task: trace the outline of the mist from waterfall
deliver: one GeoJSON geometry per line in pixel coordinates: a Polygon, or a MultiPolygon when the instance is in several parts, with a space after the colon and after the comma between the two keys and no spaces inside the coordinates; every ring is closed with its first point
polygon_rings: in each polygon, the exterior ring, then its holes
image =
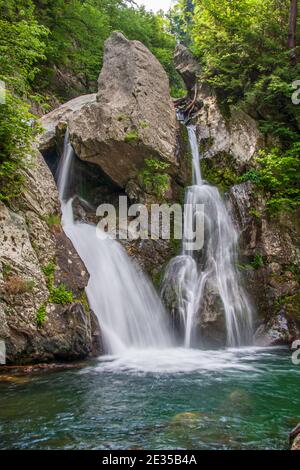
{"type": "Polygon", "coordinates": [[[95,226],[80,222],[74,220],[72,204],[74,199],[66,199],[69,189],[70,178],[74,152],[70,143],[68,133],[65,134],[64,151],[58,171],[58,188],[61,202],[63,230],[70,239],[89,272],[90,277],[86,292],[90,306],[99,319],[105,350],[109,354],[117,355],[131,348],[145,349],[150,348],[158,349],[172,346],[172,339],[166,313],[160,299],[151,283],[141,271],[137,269],[121,245],[116,241],[110,238],[103,232],[101,237],[97,236],[95,226]]]}
{"type": "Polygon", "coordinates": [[[184,223],[191,227],[195,218],[195,208],[197,204],[204,204],[204,246],[201,253],[185,249],[185,240],[183,239],[181,254],[170,261],[165,274],[162,290],[162,295],[171,287],[176,295],[176,311],[174,315],[178,315],[184,331],[184,347],[191,347],[193,343],[193,334],[196,328],[196,324],[204,313],[206,297],[208,287],[221,301],[221,308],[224,314],[227,334],[227,346],[235,347],[252,343],[252,309],[246,294],[242,287],[236,267],[237,263],[237,253],[238,235],[230,216],[218,190],[201,179],[200,157],[196,133],[194,125],[187,127],[192,156],[193,176],[193,185],[187,188],[185,198],[186,209],[184,216],[184,223]]]}

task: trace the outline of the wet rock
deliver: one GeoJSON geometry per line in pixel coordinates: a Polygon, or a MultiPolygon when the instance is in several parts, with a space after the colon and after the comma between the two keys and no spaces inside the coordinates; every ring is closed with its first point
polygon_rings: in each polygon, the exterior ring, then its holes
{"type": "Polygon", "coordinates": [[[207,95],[206,90],[204,93],[200,90],[198,99],[202,100],[204,104],[202,109],[198,113],[195,122],[197,126],[199,138],[199,143],[205,146],[204,158],[213,158],[217,159],[223,155],[231,155],[236,167],[241,171],[252,158],[264,142],[263,137],[259,131],[255,122],[252,118],[242,111],[232,110],[231,117],[225,120],[219,108],[216,97],[212,95],[207,95]]]}
{"type": "Polygon", "coordinates": [[[256,312],[256,322],[258,330],[255,335],[255,340],[259,345],[288,344],[300,337],[300,303],[298,294],[300,287],[299,281],[300,247],[298,211],[270,216],[266,208],[266,198],[258,192],[255,186],[249,182],[233,186],[229,192],[228,203],[230,209],[240,230],[241,264],[241,273],[247,281],[247,288],[251,295],[256,312]]]}
{"type": "Polygon", "coordinates": [[[21,197],[8,207],[0,203],[1,230],[0,235],[0,315],[1,319],[0,338],[5,342],[7,363],[26,363],[50,361],[60,358],[68,360],[82,358],[97,352],[94,335],[100,336],[99,327],[95,319],[91,320],[91,316],[84,292],[89,277],[81,260],[75,251],[72,244],[63,233],[60,224],[60,213],[57,190],[52,176],[41,155],[34,150],[28,158],[31,162],[26,173],[26,188],[21,197]],[[52,302],[49,290],[50,281],[55,288],[63,284],[74,302],[64,305],[52,302]],[[40,310],[42,317],[38,318],[40,310]]]}
{"type": "Polygon", "coordinates": [[[287,318],[283,309],[278,314],[274,314],[267,323],[263,323],[257,330],[254,337],[255,343],[259,346],[270,346],[284,344],[291,344],[299,335],[299,330],[298,326],[294,321],[287,318]]]}
{"type": "Polygon", "coordinates": [[[203,308],[197,322],[196,327],[198,331],[198,337],[201,338],[201,342],[202,346],[210,348],[218,348],[226,346],[227,340],[224,308],[220,297],[214,288],[213,284],[209,283],[206,288],[203,301],[203,308]]]}
{"type": "Polygon", "coordinates": [[[224,403],[223,406],[227,413],[231,411],[237,413],[235,412],[246,414],[253,413],[253,405],[251,397],[247,391],[243,389],[236,389],[231,392],[224,403]]]}

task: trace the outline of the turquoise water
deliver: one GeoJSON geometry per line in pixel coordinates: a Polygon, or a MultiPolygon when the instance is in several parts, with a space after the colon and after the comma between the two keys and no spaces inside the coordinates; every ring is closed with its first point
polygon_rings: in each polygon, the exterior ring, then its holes
{"type": "Polygon", "coordinates": [[[109,357],[88,363],[79,368],[52,372],[45,372],[13,377],[0,376],[0,449],[240,449],[288,449],[288,433],[295,424],[300,421],[300,366],[292,365],[290,353],[286,350],[249,348],[242,350],[212,351],[200,351],[179,349],[160,351],[130,351],[121,359],[109,357]]]}

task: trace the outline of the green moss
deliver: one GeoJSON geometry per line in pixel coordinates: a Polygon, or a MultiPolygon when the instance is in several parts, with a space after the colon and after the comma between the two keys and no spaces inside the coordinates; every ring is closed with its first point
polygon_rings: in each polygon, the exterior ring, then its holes
{"type": "Polygon", "coordinates": [[[36,314],[36,322],[38,327],[42,327],[44,325],[46,318],[46,306],[47,305],[43,304],[37,309],[36,314]]]}
{"type": "Polygon", "coordinates": [[[86,312],[90,312],[90,306],[88,301],[87,296],[84,290],[83,289],[82,295],[74,300],[74,301],[82,304],[83,305],[86,312]]]}
{"type": "Polygon", "coordinates": [[[149,127],[149,123],[148,122],[144,120],[140,120],[139,123],[139,127],[142,127],[140,128],[145,129],[149,127]]]}
{"type": "Polygon", "coordinates": [[[186,126],[180,124],[180,134],[179,138],[180,144],[180,153],[179,157],[180,167],[180,172],[182,176],[182,180],[184,181],[184,186],[188,185],[192,183],[192,175],[193,171],[192,166],[192,154],[190,145],[189,141],[188,132],[186,126]]]}
{"type": "Polygon", "coordinates": [[[285,300],[286,310],[288,315],[294,319],[298,321],[300,321],[300,292],[299,292],[295,294],[295,295],[287,297],[285,300]]]}
{"type": "Polygon", "coordinates": [[[42,218],[47,224],[50,228],[55,227],[60,227],[61,223],[60,216],[57,214],[53,213],[43,216],[42,218]]]}
{"type": "Polygon", "coordinates": [[[155,288],[159,293],[161,285],[163,278],[163,274],[164,270],[162,268],[160,271],[152,273],[151,277],[152,279],[153,284],[155,288]]]}
{"type": "Polygon", "coordinates": [[[258,219],[262,217],[262,213],[258,210],[254,208],[253,208],[249,210],[249,215],[251,215],[257,218],[258,219]]]}
{"type": "Polygon", "coordinates": [[[300,292],[297,292],[297,293],[291,296],[285,296],[278,299],[274,302],[274,307],[276,311],[277,311],[283,307],[285,307],[285,310],[288,317],[299,322],[300,320],[300,292]]]}
{"type": "Polygon", "coordinates": [[[214,140],[212,137],[207,137],[209,138],[203,139],[201,140],[199,148],[201,154],[202,154],[208,151],[213,144],[214,140]]]}
{"type": "Polygon", "coordinates": [[[300,283],[300,267],[298,265],[294,264],[290,264],[287,268],[286,271],[290,272],[294,274],[296,278],[298,283],[300,283]]]}
{"type": "Polygon", "coordinates": [[[258,269],[264,266],[264,262],[261,254],[256,252],[250,264],[254,269],[258,269]]]}
{"type": "Polygon", "coordinates": [[[12,270],[12,266],[8,263],[3,262],[2,265],[2,270],[4,279],[5,278],[9,276],[11,274],[12,270]]]}
{"type": "Polygon", "coordinates": [[[182,240],[180,239],[176,239],[173,237],[171,237],[170,240],[170,245],[172,249],[173,253],[173,256],[177,256],[179,253],[181,248],[181,244],[182,240]]]}
{"type": "Polygon", "coordinates": [[[121,113],[117,115],[117,121],[121,122],[122,121],[127,120],[128,118],[125,114],[121,113]]]}
{"type": "Polygon", "coordinates": [[[239,178],[233,167],[232,157],[229,155],[223,154],[221,163],[216,162],[214,159],[210,159],[206,158],[201,160],[201,169],[203,178],[212,184],[216,186],[222,191],[226,191],[232,186],[239,182],[239,178]]]}
{"type": "Polygon", "coordinates": [[[125,134],[124,141],[128,143],[136,141],[139,139],[139,135],[137,130],[132,130],[134,131],[130,131],[125,134]]]}

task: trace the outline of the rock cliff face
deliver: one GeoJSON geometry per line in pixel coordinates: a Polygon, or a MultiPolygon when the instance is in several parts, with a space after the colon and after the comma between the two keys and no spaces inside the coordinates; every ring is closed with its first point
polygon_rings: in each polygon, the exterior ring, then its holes
{"type": "Polygon", "coordinates": [[[255,337],[256,344],[262,345],[289,344],[300,336],[299,272],[300,260],[300,236],[299,211],[270,216],[266,209],[266,201],[263,195],[258,193],[253,184],[248,182],[231,187],[229,194],[229,201],[241,234],[240,240],[242,269],[247,280],[248,289],[255,303],[258,327],[255,337]]]}
{"type": "Polygon", "coordinates": [[[30,164],[26,174],[26,189],[21,198],[8,207],[1,203],[0,208],[1,231],[0,236],[0,340],[5,343],[7,363],[46,362],[56,360],[73,360],[99,353],[101,349],[99,325],[94,315],[89,309],[85,299],[84,289],[88,281],[88,274],[70,242],[63,233],[60,224],[60,213],[57,190],[51,173],[39,152],[35,151],[28,157],[30,164]]]}
{"type": "MultiPolygon", "coordinates": [[[[289,344],[300,335],[299,275],[300,271],[300,238],[299,215],[297,211],[271,217],[266,209],[266,197],[250,183],[237,184],[238,178],[251,163],[258,150],[266,145],[268,139],[260,133],[255,120],[245,112],[232,108],[228,116],[224,117],[214,92],[198,81],[194,61],[183,46],[178,46],[175,56],[177,69],[182,75],[192,95],[191,90],[197,90],[195,113],[189,117],[196,126],[202,157],[201,165],[203,177],[224,192],[225,198],[241,234],[240,240],[241,254],[240,268],[251,296],[256,314],[256,343],[261,345],[282,344],[289,344]]],[[[208,308],[206,319],[208,325],[214,322],[215,312],[208,308]]],[[[214,328],[218,332],[217,319],[214,328]]]]}

